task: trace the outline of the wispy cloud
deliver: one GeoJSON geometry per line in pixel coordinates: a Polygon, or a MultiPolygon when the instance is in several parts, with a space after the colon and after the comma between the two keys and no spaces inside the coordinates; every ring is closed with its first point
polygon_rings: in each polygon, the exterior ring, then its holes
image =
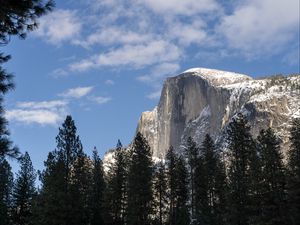
{"type": "Polygon", "coordinates": [[[14,121],[27,124],[52,125],[54,126],[61,122],[67,114],[68,111],[67,102],[59,100],[53,100],[55,101],[29,102],[18,102],[15,109],[7,110],[5,114],[6,118],[11,121],[14,121]]]}
{"type": "Polygon", "coordinates": [[[114,85],[116,83],[112,80],[109,79],[105,81],[105,84],[108,85],[114,85]]]}
{"type": "Polygon", "coordinates": [[[140,76],[137,78],[138,80],[149,84],[154,84],[155,86],[157,82],[159,82],[167,76],[170,75],[175,75],[175,74],[180,68],[179,64],[173,63],[163,63],[158,65],[153,68],[150,74],[146,75],[140,76]]]}
{"type": "Polygon", "coordinates": [[[146,96],[148,99],[154,100],[159,99],[159,98],[161,95],[161,90],[157,90],[159,91],[155,91],[151,93],[146,96]]]}
{"type": "Polygon", "coordinates": [[[139,0],[142,2],[148,7],[154,11],[155,12],[160,13],[164,15],[182,15],[189,16],[196,15],[200,13],[206,13],[221,9],[220,8],[216,0],[185,0],[184,1],[180,0],[163,0],[165,1],[157,0],[139,0]]]}
{"type": "Polygon", "coordinates": [[[17,107],[22,108],[39,109],[51,109],[60,107],[64,107],[67,106],[68,102],[63,100],[55,100],[51,101],[47,101],[35,102],[31,101],[27,102],[19,102],[17,103],[17,107]]]}
{"type": "Polygon", "coordinates": [[[68,41],[73,40],[79,35],[82,27],[82,22],[78,18],[78,16],[75,11],[59,9],[45,16],[40,19],[39,30],[35,31],[35,35],[40,37],[44,39],[48,42],[52,44],[59,45],[64,41],[68,41]]]}
{"type": "Polygon", "coordinates": [[[83,97],[87,95],[92,91],[94,87],[92,86],[89,86],[85,87],[78,87],[69,89],[64,92],[58,95],[65,98],[76,98],[78,99],[83,97]]]}
{"type": "Polygon", "coordinates": [[[145,34],[123,29],[124,28],[114,27],[106,27],[108,28],[103,28],[99,31],[92,34],[91,34],[83,40],[77,40],[73,43],[86,48],[97,44],[102,45],[106,45],[127,44],[134,44],[145,43],[152,40],[153,37],[149,34],[145,34]]]}
{"type": "Polygon", "coordinates": [[[88,98],[90,99],[88,100],[94,101],[92,102],[96,102],[96,103],[101,105],[106,103],[112,100],[112,98],[110,97],[96,96],[92,96],[88,98]]]}
{"type": "Polygon", "coordinates": [[[150,73],[146,75],[140,76],[137,79],[142,82],[143,82],[151,86],[154,90],[154,91],[146,96],[147,98],[152,99],[156,99],[160,97],[162,81],[168,76],[174,75],[179,71],[180,67],[180,65],[176,63],[163,63],[154,67],[150,73]]]}
{"type": "Polygon", "coordinates": [[[69,66],[72,71],[84,71],[102,66],[131,66],[139,68],[144,66],[151,65],[161,62],[167,62],[177,60],[180,58],[180,49],[176,46],[172,44],[165,41],[159,40],[161,41],[153,41],[143,45],[135,45],[133,46],[129,45],[101,54],[92,56],[90,59],[83,60],[79,62],[74,63],[69,66]]]}
{"type": "MultiPolygon", "coordinates": [[[[89,9],[85,11],[59,10],[41,19],[41,26],[37,34],[51,43],[59,44],[65,41],[71,44],[83,47],[84,54],[71,60],[64,68],[57,69],[52,73],[56,76],[64,76],[76,72],[86,72],[90,70],[99,68],[135,70],[146,69],[150,71],[145,76],[141,76],[137,79],[147,82],[157,83],[162,81],[155,76],[164,77],[177,71],[171,68],[170,74],[159,70],[160,75],[154,75],[154,70],[163,64],[171,64],[180,66],[187,59],[196,60],[201,56],[202,63],[219,62],[227,58],[243,58],[247,60],[255,60],[279,55],[283,62],[288,59],[289,51],[286,47],[299,40],[299,1],[293,0],[280,1],[268,0],[223,1],[215,0],[115,0],[91,0],[79,2],[89,9]]],[[[298,55],[294,61],[299,61],[298,55]]]]}
{"type": "Polygon", "coordinates": [[[291,40],[295,40],[299,38],[299,19],[299,1],[293,0],[280,1],[268,0],[260,1],[262,0],[253,0],[251,1],[246,1],[237,5],[232,14],[224,16],[221,20],[221,23],[217,29],[220,33],[224,35],[230,48],[237,49],[243,54],[249,56],[255,56],[263,54],[265,56],[276,53],[284,48],[291,40]]]}

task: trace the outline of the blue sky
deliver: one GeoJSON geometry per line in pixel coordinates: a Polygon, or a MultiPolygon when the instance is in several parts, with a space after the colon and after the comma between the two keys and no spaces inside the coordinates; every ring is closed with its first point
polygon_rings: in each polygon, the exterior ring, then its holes
{"type": "Polygon", "coordinates": [[[71,114],[75,120],[83,144],[88,154],[96,145],[102,156],[107,149],[114,147],[119,137],[125,146],[132,140],[141,112],[152,109],[158,102],[162,83],[165,78],[179,73],[191,67],[204,67],[225,70],[247,74],[253,77],[275,74],[299,73],[299,0],[184,0],[71,0],[61,1],[57,0],[55,11],[39,20],[40,28],[31,33],[24,42],[13,37],[10,44],[1,49],[5,52],[12,55],[12,59],[5,67],[15,74],[16,89],[6,96],[6,115],[10,123],[12,138],[22,151],[29,151],[36,168],[41,169],[48,152],[55,148],[55,137],[58,132],[58,128],[67,114],[71,114]]]}

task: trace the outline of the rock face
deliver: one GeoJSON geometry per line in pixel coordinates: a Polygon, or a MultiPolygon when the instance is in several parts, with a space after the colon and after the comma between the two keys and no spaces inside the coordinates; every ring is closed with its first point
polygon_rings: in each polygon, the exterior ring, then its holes
{"type": "Polygon", "coordinates": [[[290,122],[293,117],[300,117],[300,75],[295,75],[287,77],[278,76],[255,80],[246,75],[216,70],[200,68],[196,68],[188,70],[177,76],[169,78],[165,81],[158,106],[152,111],[143,112],[138,123],[137,131],[141,132],[147,139],[153,151],[154,157],[164,157],[167,150],[171,145],[180,151],[180,146],[189,136],[193,137],[196,142],[200,144],[205,134],[209,133],[217,142],[221,142],[224,137],[223,133],[229,121],[236,113],[241,112],[246,115],[252,128],[252,132],[255,137],[262,128],[273,127],[278,133],[283,142],[283,148],[287,150],[288,130],[290,122]]]}

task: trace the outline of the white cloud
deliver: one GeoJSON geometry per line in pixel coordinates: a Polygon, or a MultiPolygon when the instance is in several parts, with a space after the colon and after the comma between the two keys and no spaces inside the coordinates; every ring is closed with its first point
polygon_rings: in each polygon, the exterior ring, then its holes
{"type": "Polygon", "coordinates": [[[299,31],[299,0],[293,0],[278,1],[270,0],[247,0],[236,8],[232,14],[224,17],[219,27],[219,31],[224,35],[228,43],[231,48],[241,50],[243,54],[253,55],[261,53],[265,55],[275,53],[283,48],[289,41],[300,38],[296,36],[299,31]]]}
{"type": "Polygon", "coordinates": [[[205,23],[199,19],[194,22],[190,24],[180,23],[182,22],[175,23],[171,26],[170,27],[169,34],[170,38],[177,40],[181,46],[187,46],[193,44],[208,46],[208,45],[212,38],[208,36],[205,23]]]}
{"type": "Polygon", "coordinates": [[[112,100],[112,98],[110,97],[96,96],[93,96],[89,97],[90,100],[97,103],[98,104],[104,104],[112,100]]]}
{"type": "Polygon", "coordinates": [[[161,90],[157,90],[159,91],[155,91],[147,95],[146,97],[152,100],[159,99],[161,95],[161,90]]]}
{"type": "Polygon", "coordinates": [[[136,44],[148,42],[152,39],[152,36],[148,34],[144,34],[136,32],[125,30],[121,28],[117,27],[106,27],[108,28],[103,28],[99,31],[91,34],[84,40],[78,40],[74,42],[74,43],[82,46],[86,48],[96,44],[106,45],[125,44],[136,44]]]}
{"type": "Polygon", "coordinates": [[[60,94],[59,95],[59,96],[67,98],[77,98],[77,99],[85,96],[90,93],[93,89],[92,85],[87,87],[80,87],[69,89],[66,91],[60,94]]]}
{"type": "Polygon", "coordinates": [[[68,102],[60,100],[52,100],[54,101],[30,102],[18,102],[15,109],[7,110],[5,114],[6,118],[9,120],[27,124],[31,124],[35,123],[41,125],[56,125],[63,120],[66,115],[68,110],[67,106],[68,102]]]}
{"type": "Polygon", "coordinates": [[[120,48],[101,54],[92,56],[90,59],[74,63],[69,66],[72,71],[84,71],[102,66],[132,66],[136,68],[155,64],[161,62],[168,62],[178,60],[180,57],[181,53],[179,48],[173,44],[162,40],[157,41],[153,41],[146,44],[140,45],[126,45],[120,48]]]}
{"type": "Polygon", "coordinates": [[[154,11],[158,13],[166,14],[179,15],[189,15],[189,16],[201,13],[205,13],[217,10],[220,8],[216,1],[214,0],[162,0],[142,0],[146,6],[147,6],[154,11]]]}
{"type": "Polygon", "coordinates": [[[160,97],[161,92],[162,80],[164,80],[167,76],[174,75],[180,69],[180,65],[175,63],[161,63],[163,64],[156,65],[152,70],[150,74],[138,77],[137,79],[142,82],[146,83],[154,88],[155,91],[154,91],[146,96],[147,98],[152,99],[156,99],[160,97]]]}
{"type": "Polygon", "coordinates": [[[157,82],[158,83],[167,76],[170,75],[174,75],[180,68],[179,64],[173,63],[163,63],[158,65],[153,68],[150,74],[138,77],[137,79],[143,82],[145,82],[150,84],[154,84],[154,86],[157,86],[157,82]]]}
{"type": "Polygon", "coordinates": [[[54,77],[63,77],[68,75],[68,73],[65,69],[59,68],[57,69],[56,69],[50,74],[54,77]]]}
{"type": "Polygon", "coordinates": [[[82,24],[78,18],[78,16],[75,11],[59,9],[43,17],[38,21],[40,21],[39,28],[35,32],[36,36],[42,37],[46,41],[56,45],[60,44],[64,41],[74,40],[79,34],[81,30],[82,24]]]}
{"type": "Polygon", "coordinates": [[[34,102],[33,101],[27,102],[19,102],[17,103],[17,107],[22,108],[41,109],[52,109],[58,107],[63,107],[67,106],[68,102],[67,101],[59,100],[52,100],[54,101],[50,101],[34,102]]]}
{"type": "Polygon", "coordinates": [[[14,110],[8,110],[6,113],[6,118],[9,120],[13,120],[19,122],[21,122],[27,124],[36,123],[42,125],[56,125],[63,120],[64,116],[61,115],[61,113],[55,112],[48,110],[28,110],[16,109],[14,110]]]}
{"type": "Polygon", "coordinates": [[[112,80],[109,79],[105,81],[105,84],[108,85],[114,85],[116,83],[112,80]]]}

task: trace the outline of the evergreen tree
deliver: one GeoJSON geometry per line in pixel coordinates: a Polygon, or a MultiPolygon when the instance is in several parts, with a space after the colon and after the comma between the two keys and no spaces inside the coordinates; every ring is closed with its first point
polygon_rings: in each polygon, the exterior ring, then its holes
{"type": "Polygon", "coordinates": [[[76,133],[76,126],[71,116],[67,116],[61,128],[59,128],[59,133],[56,139],[57,143],[57,147],[54,151],[49,153],[47,161],[45,163],[45,169],[42,174],[42,187],[41,191],[43,208],[42,206],[43,220],[40,224],[55,225],[67,225],[78,216],[73,214],[76,209],[72,194],[71,187],[71,175],[74,164],[80,154],[83,154],[82,147],[79,137],[76,133]]]}
{"type": "Polygon", "coordinates": [[[65,166],[64,162],[61,157],[59,157],[57,152],[49,152],[47,160],[44,163],[45,168],[41,175],[41,180],[42,186],[39,200],[36,204],[40,206],[40,210],[36,211],[42,216],[35,215],[36,219],[35,225],[68,225],[66,217],[68,200],[69,199],[65,190],[65,175],[64,177],[65,166]]]}
{"type": "Polygon", "coordinates": [[[300,118],[295,118],[292,123],[292,126],[290,132],[290,143],[291,141],[290,149],[288,153],[288,193],[289,195],[288,202],[290,209],[290,213],[292,221],[291,223],[294,225],[298,224],[300,220],[300,118]]]}
{"type": "Polygon", "coordinates": [[[104,202],[103,204],[104,198],[104,193],[105,187],[104,176],[103,165],[98,153],[97,149],[95,148],[93,152],[93,165],[92,176],[93,174],[92,181],[92,192],[90,202],[91,200],[91,225],[103,225],[104,223],[104,202]]]}
{"type": "Polygon", "coordinates": [[[169,213],[168,220],[168,224],[173,225],[184,225],[190,223],[190,217],[188,203],[189,198],[188,183],[188,172],[184,158],[177,155],[172,146],[168,150],[166,157],[167,172],[168,190],[169,213]]]}
{"type": "Polygon", "coordinates": [[[166,157],[167,174],[168,192],[168,201],[169,207],[168,224],[170,225],[174,225],[175,223],[175,213],[176,193],[176,166],[178,159],[178,157],[174,150],[174,149],[171,145],[167,152],[166,157]]]}
{"type": "Polygon", "coordinates": [[[91,218],[91,208],[92,186],[93,182],[92,181],[93,177],[92,170],[92,162],[83,151],[82,146],[78,148],[78,149],[75,161],[72,164],[72,170],[70,178],[70,201],[71,205],[70,218],[68,222],[70,224],[75,224],[86,225],[90,224],[91,218]]]}
{"type": "Polygon", "coordinates": [[[126,211],[127,199],[127,187],[128,165],[128,158],[126,149],[122,148],[122,145],[119,139],[117,145],[113,158],[113,162],[110,166],[108,174],[107,182],[107,186],[105,198],[106,198],[106,203],[108,207],[108,214],[109,214],[107,219],[110,225],[111,224],[121,225],[125,224],[126,211]]]}
{"type": "Polygon", "coordinates": [[[195,190],[196,194],[197,223],[200,224],[221,225],[225,223],[225,211],[226,203],[225,199],[226,191],[226,176],[224,166],[216,149],[213,141],[209,135],[207,134],[202,144],[201,149],[201,155],[197,165],[196,172],[195,174],[196,184],[195,190]]]}
{"type": "Polygon", "coordinates": [[[167,203],[168,205],[167,196],[167,181],[165,165],[164,165],[163,161],[160,161],[156,166],[156,170],[154,176],[154,190],[155,208],[155,212],[157,219],[157,225],[161,225],[165,224],[166,220],[167,212],[167,203]]]}
{"type": "Polygon", "coordinates": [[[286,204],[285,187],[286,183],[285,178],[285,173],[284,166],[282,161],[283,157],[280,151],[280,144],[279,140],[275,135],[273,130],[270,128],[266,130],[261,130],[259,135],[257,139],[258,143],[261,160],[263,182],[262,180],[262,193],[261,197],[262,205],[262,209],[261,224],[267,225],[271,225],[282,224],[280,225],[288,224],[286,216],[287,211],[286,210],[287,205],[286,204]]]}
{"type": "Polygon", "coordinates": [[[4,116],[3,100],[3,96],[10,90],[14,88],[13,79],[13,75],[9,74],[2,68],[2,64],[8,61],[10,57],[6,56],[5,55],[4,57],[2,53],[0,53],[0,157],[3,157],[8,156],[14,158],[18,158],[19,155],[19,151],[17,147],[13,146],[13,144],[9,137],[9,132],[7,128],[7,121],[4,116]]]}
{"type": "Polygon", "coordinates": [[[199,154],[199,150],[196,145],[196,144],[191,137],[189,137],[186,144],[185,149],[186,158],[188,159],[187,164],[188,164],[189,172],[189,184],[190,196],[191,204],[190,202],[191,213],[192,219],[195,219],[196,204],[195,203],[195,185],[196,181],[195,176],[195,172],[198,160],[199,154]]]}
{"type": "Polygon", "coordinates": [[[153,173],[153,165],[151,152],[148,143],[141,133],[137,133],[132,145],[130,155],[131,157],[128,175],[128,210],[127,208],[128,216],[128,225],[151,225],[151,216],[153,209],[152,177],[153,173]]]}
{"type": "MultiPolygon", "coordinates": [[[[12,0],[9,1],[5,0],[0,0],[0,46],[5,45],[9,42],[11,37],[16,35],[21,38],[25,38],[27,33],[31,31],[37,27],[37,19],[41,16],[52,10],[54,4],[52,0],[45,2],[42,0],[22,0],[24,1],[12,0]]],[[[14,87],[12,74],[8,73],[3,67],[3,64],[7,62],[10,58],[10,55],[5,55],[0,51],[0,157],[5,156],[9,156],[15,158],[19,157],[19,152],[17,148],[13,146],[12,142],[9,138],[9,133],[7,127],[7,122],[3,114],[3,96],[10,90],[14,87]]]]}
{"type": "Polygon", "coordinates": [[[33,199],[36,193],[35,183],[36,179],[36,172],[34,169],[28,152],[25,152],[25,154],[20,160],[20,169],[17,176],[14,187],[13,194],[13,200],[14,214],[13,219],[15,225],[27,225],[32,224],[32,205],[33,199]]]}
{"type": "Polygon", "coordinates": [[[253,200],[256,199],[257,190],[254,190],[257,188],[253,179],[258,172],[256,166],[255,168],[257,158],[255,144],[250,133],[250,128],[245,117],[239,112],[228,125],[227,134],[228,147],[229,165],[229,170],[228,174],[229,182],[229,191],[228,195],[229,199],[229,224],[234,225],[246,225],[251,224],[251,220],[258,215],[253,214],[252,210],[255,209],[253,200]]]}
{"type": "Polygon", "coordinates": [[[11,198],[13,183],[13,175],[11,171],[11,167],[7,161],[3,156],[0,156],[0,225],[10,225],[11,223],[10,211],[11,207],[11,198]]]}
{"type": "Polygon", "coordinates": [[[188,204],[189,197],[188,184],[188,171],[186,167],[185,161],[183,157],[179,157],[177,161],[175,169],[176,171],[176,176],[175,180],[176,186],[175,193],[176,197],[175,214],[175,221],[174,225],[189,225],[190,223],[190,216],[188,204]]]}

